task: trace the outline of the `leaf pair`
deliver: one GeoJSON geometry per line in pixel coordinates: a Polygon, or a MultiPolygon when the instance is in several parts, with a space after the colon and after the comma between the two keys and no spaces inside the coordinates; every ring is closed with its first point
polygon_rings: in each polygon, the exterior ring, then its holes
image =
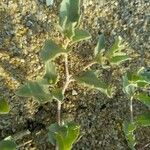
{"type": "Polygon", "coordinates": [[[127,54],[121,51],[125,48],[124,47],[121,43],[121,39],[119,36],[115,41],[115,42],[112,46],[108,51],[105,51],[105,39],[104,34],[101,34],[99,37],[99,38],[96,48],[95,46],[94,55],[95,58],[94,58],[96,62],[101,64],[104,68],[107,67],[107,62],[108,62],[112,65],[118,65],[123,62],[129,59],[131,59],[126,55],[127,54]]]}
{"type": "Polygon", "coordinates": [[[59,27],[66,37],[67,36],[70,40],[71,42],[72,40],[72,44],[76,42],[77,42],[91,38],[91,35],[86,31],[81,29],[77,29],[78,26],[80,21],[81,16],[80,11],[80,0],[63,0],[61,3],[59,15],[59,23],[60,27],[59,27]]]}
{"type": "Polygon", "coordinates": [[[103,93],[107,95],[107,96],[111,98],[112,97],[111,88],[105,83],[96,76],[93,71],[89,70],[91,71],[86,71],[82,73],[79,77],[75,77],[75,78],[78,82],[80,84],[88,86],[90,88],[96,89],[101,91],[103,93]]]}
{"type": "Polygon", "coordinates": [[[135,145],[137,144],[137,140],[136,142],[134,131],[139,127],[145,127],[150,126],[150,113],[144,113],[146,114],[139,115],[134,122],[124,122],[123,126],[123,130],[127,141],[128,141],[128,146],[133,150],[135,150],[135,145]]]}
{"type": "Polygon", "coordinates": [[[63,0],[61,3],[60,7],[59,18],[59,23],[62,29],[64,34],[68,37],[70,38],[73,34],[75,28],[78,24],[80,19],[80,0],[63,0]]]}
{"type": "Polygon", "coordinates": [[[48,132],[49,137],[49,141],[54,145],[58,145],[59,149],[60,150],[71,150],[72,146],[77,140],[79,135],[80,129],[80,127],[74,123],[72,122],[66,124],[61,126],[56,123],[55,124],[51,124],[49,128],[49,134],[48,132]]]}
{"type": "Polygon", "coordinates": [[[123,89],[126,94],[130,97],[133,97],[144,103],[146,106],[150,107],[150,96],[149,96],[144,92],[138,92],[136,95],[135,91],[136,92],[138,88],[142,88],[142,90],[146,89],[146,87],[150,84],[149,75],[146,70],[146,69],[142,67],[139,71],[131,73],[132,72],[127,72],[123,77],[123,89]]]}
{"type": "Polygon", "coordinates": [[[0,141],[0,150],[17,150],[17,146],[15,142],[14,141],[11,136],[8,137],[4,139],[5,140],[0,141]]]}

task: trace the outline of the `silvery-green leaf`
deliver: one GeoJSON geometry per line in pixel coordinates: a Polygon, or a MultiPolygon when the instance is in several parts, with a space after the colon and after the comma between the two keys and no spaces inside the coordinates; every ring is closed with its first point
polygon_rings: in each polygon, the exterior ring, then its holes
{"type": "Polygon", "coordinates": [[[145,113],[143,114],[138,116],[135,121],[138,126],[147,127],[145,126],[150,126],[150,113],[145,113]]]}
{"type": "Polygon", "coordinates": [[[124,93],[125,93],[130,97],[132,97],[133,96],[136,89],[137,84],[136,86],[136,84],[131,84],[129,81],[129,75],[130,75],[128,71],[123,77],[123,89],[124,93]]]}
{"type": "Polygon", "coordinates": [[[16,93],[18,96],[27,97],[34,97],[35,99],[36,100],[41,103],[44,103],[48,101],[51,101],[52,97],[52,96],[49,92],[48,86],[43,84],[41,84],[37,81],[28,81],[28,82],[20,87],[16,93]]]}
{"type": "Polygon", "coordinates": [[[119,52],[123,49],[123,45],[121,45],[122,39],[123,38],[119,37],[115,40],[115,42],[110,49],[109,51],[108,49],[107,55],[112,56],[114,53],[119,52]]]}
{"type": "Polygon", "coordinates": [[[59,16],[59,20],[60,26],[63,26],[64,22],[67,22],[64,24],[70,24],[76,22],[77,24],[80,18],[80,0],[62,0],[60,8],[59,16]]]}
{"type": "Polygon", "coordinates": [[[133,123],[125,121],[123,124],[123,129],[127,142],[128,142],[128,146],[133,150],[135,150],[136,141],[135,137],[134,132],[135,131],[137,127],[135,123],[131,122],[133,123]]]}
{"type": "Polygon", "coordinates": [[[91,38],[91,36],[87,31],[78,29],[75,29],[75,32],[73,37],[72,38],[72,43],[79,42],[80,41],[87,40],[91,38]]]}
{"type": "Polygon", "coordinates": [[[125,61],[131,59],[126,55],[119,55],[121,56],[117,55],[119,56],[114,56],[109,59],[109,62],[112,64],[119,64],[125,61]]]}
{"type": "Polygon", "coordinates": [[[150,84],[150,70],[149,72],[146,68],[142,67],[141,67],[137,73],[138,75],[143,77],[148,84],[150,84]]]}
{"type": "Polygon", "coordinates": [[[89,87],[90,88],[96,89],[101,91],[101,92],[105,94],[109,97],[110,97],[110,89],[108,93],[108,87],[109,89],[108,85],[98,78],[97,77],[94,73],[93,71],[86,71],[84,72],[80,75],[81,76],[75,77],[76,81],[78,81],[78,83],[89,87]]]}
{"type": "Polygon", "coordinates": [[[63,101],[64,97],[63,92],[62,94],[62,89],[58,88],[56,88],[52,90],[52,94],[55,99],[59,101],[63,101]]]}
{"type": "Polygon", "coordinates": [[[45,79],[49,82],[47,83],[54,84],[55,84],[57,80],[57,72],[56,67],[54,62],[48,61],[46,62],[45,63],[45,72],[44,79],[45,79]]]}
{"type": "Polygon", "coordinates": [[[49,128],[49,134],[48,132],[49,137],[49,141],[53,144],[57,144],[59,148],[59,150],[71,150],[71,149],[73,145],[77,140],[79,136],[80,128],[79,126],[72,122],[65,124],[61,126],[56,123],[51,125],[49,128]]]}
{"type": "MultiPolygon", "coordinates": [[[[72,39],[72,38],[75,34],[75,29],[76,23],[71,23],[69,24],[64,24],[62,28],[63,29],[62,33],[70,39],[72,39]]],[[[64,21],[64,23],[65,23],[65,22],[64,21]]]]}
{"type": "Polygon", "coordinates": [[[102,49],[105,49],[105,39],[104,34],[101,34],[99,37],[99,38],[96,48],[95,46],[94,55],[95,57],[99,54],[102,49]]]}
{"type": "Polygon", "coordinates": [[[10,109],[8,102],[4,99],[0,99],[0,114],[5,114],[9,113],[10,109]]]}
{"type": "Polygon", "coordinates": [[[145,93],[140,93],[136,95],[135,94],[135,98],[136,98],[150,108],[150,96],[149,96],[145,93]]]}
{"type": "Polygon", "coordinates": [[[46,0],[46,5],[48,6],[53,5],[54,1],[55,0],[46,0]]]}
{"type": "Polygon", "coordinates": [[[45,43],[43,48],[40,54],[41,57],[43,61],[54,60],[54,59],[62,54],[66,53],[67,51],[59,45],[58,45],[54,42],[51,40],[47,40],[45,43]]]}
{"type": "Polygon", "coordinates": [[[0,141],[0,150],[17,150],[17,146],[15,142],[14,141],[11,136],[8,137],[4,139],[5,140],[0,141]]]}

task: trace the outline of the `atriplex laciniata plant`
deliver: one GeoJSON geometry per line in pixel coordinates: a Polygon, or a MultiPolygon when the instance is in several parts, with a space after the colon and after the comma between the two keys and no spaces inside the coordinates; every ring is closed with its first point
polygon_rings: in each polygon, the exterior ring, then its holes
{"type": "Polygon", "coordinates": [[[149,112],[138,116],[134,119],[133,114],[133,100],[136,99],[143,103],[144,104],[149,108],[150,108],[150,97],[148,94],[148,88],[150,84],[150,72],[148,71],[143,67],[136,72],[127,72],[123,77],[123,87],[124,91],[127,95],[130,100],[130,112],[131,116],[130,117],[130,121],[125,121],[123,125],[123,129],[127,140],[128,142],[128,146],[133,150],[135,150],[135,146],[137,143],[136,139],[135,138],[134,131],[139,127],[143,127],[150,126],[150,114],[149,112]]]}
{"type": "Polygon", "coordinates": [[[61,117],[61,107],[63,102],[64,104],[66,90],[71,82],[77,81],[79,84],[87,86],[90,88],[99,90],[105,94],[109,97],[112,97],[112,87],[97,77],[94,71],[90,69],[90,65],[91,66],[96,63],[102,65],[103,68],[106,68],[112,65],[117,65],[124,61],[130,58],[124,53],[122,51],[124,48],[121,42],[120,38],[118,38],[110,49],[106,51],[105,48],[105,41],[104,34],[100,35],[99,40],[96,47],[95,46],[93,61],[84,68],[80,75],[71,75],[68,66],[69,66],[68,57],[72,50],[72,45],[77,42],[89,39],[91,38],[90,34],[86,31],[79,28],[80,18],[81,20],[80,7],[80,0],[63,0],[60,7],[59,18],[59,25],[57,25],[58,29],[63,35],[66,39],[64,44],[61,45],[57,44],[52,40],[48,40],[46,41],[40,54],[40,56],[43,61],[45,65],[45,75],[40,79],[33,81],[29,81],[24,85],[20,87],[16,94],[20,96],[29,97],[33,97],[40,103],[52,102],[52,100],[56,100],[58,104],[57,109],[57,123],[52,124],[50,125],[48,134],[49,136],[49,141],[54,145],[56,145],[56,149],[63,150],[71,150],[72,146],[78,139],[80,130],[80,126],[72,122],[65,122],[61,117]],[[59,55],[64,55],[65,67],[65,76],[66,78],[62,87],[58,86],[59,79],[58,76],[60,76],[56,66],[55,58],[61,56],[59,55]]]}
{"type": "MultiPolygon", "coordinates": [[[[17,148],[17,146],[14,141],[12,137],[10,136],[8,137],[7,137],[4,139],[0,141],[0,150],[16,150],[17,148]]],[[[8,113],[9,113],[10,109],[8,102],[3,98],[1,99],[0,100],[0,115],[4,115],[8,113]]]]}

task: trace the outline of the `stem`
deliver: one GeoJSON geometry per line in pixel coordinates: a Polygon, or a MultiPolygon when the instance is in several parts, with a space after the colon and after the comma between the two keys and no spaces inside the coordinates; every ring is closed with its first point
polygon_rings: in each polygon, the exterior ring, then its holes
{"type": "Polygon", "coordinates": [[[62,102],[58,101],[57,106],[57,121],[60,126],[61,124],[61,103],[62,102]]]}
{"type": "Polygon", "coordinates": [[[89,69],[92,65],[96,64],[96,62],[92,62],[90,63],[83,68],[84,72],[88,67],[89,69]]]}
{"type": "MultiPolygon", "coordinates": [[[[62,94],[64,95],[66,90],[68,86],[71,81],[70,78],[72,76],[69,75],[68,62],[68,54],[66,54],[65,57],[65,65],[66,79],[65,83],[63,87],[62,94]]],[[[62,124],[61,119],[61,104],[63,104],[59,101],[58,100],[57,107],[57,121],[60,126],[62,124]]],[[[66,45],[64,47],[66,50],[69,44],[69,41],[67,41],[66,45]]],[[[59,150],[59,148],[57,144],[55,150],[59,150]]]]}
{"type": "Polygon", "coordinates": [[[133,121],[133,97],[131,97],[130,100],[130,118],[131,116],[130,120],[131,118],[131,124],[133,121]]]}
{"type": "Polygon", "coordinates": [[[65,94],[65,92],[70,82],[70,77],[72,76],[69,75],[68,62],[68,55],[66,53],[65,58],[65,68],[66,76],[66,80],[63,88],[62,93],[65,94]]]}

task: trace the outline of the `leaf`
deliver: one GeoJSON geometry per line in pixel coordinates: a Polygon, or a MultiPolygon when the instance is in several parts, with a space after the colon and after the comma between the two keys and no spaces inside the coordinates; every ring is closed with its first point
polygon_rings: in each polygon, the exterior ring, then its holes
{"type": "Polygon", "coordinates": [[[73,122],[69,122],[71,123],[68,123],[64,125],[60,126],[56,123],[51,125],[49,128],[49,141],[53,142],[51,143],[53,144],[57,144],[59,146],[59,150],[71,150],[72,146],[76,141],[78,138],[80,130],[80,127],[74,123],[73,122]]]}
{"type": "Polygon", "coordinates": [[[131,59],[126,55],[121,55],[119,56],[115,56],[111,58],[109,59],[111,60],[109,60],[111,64],[119,64],[125,61],[131,59]]]}
{"type": "Polygon", "coordinates": [[[10,109],[8,102],[4,99],[1,99],[0,102],[0,114],[5,114],[9,113],[10,109]]]}
{"type": "Polygon", "coordinates": [[[59,101],[63,101],[64,97],[64,95],[62,93],[62,89],[56,88],[52,90],[52,94],[55,99],[59,101]]]}
{"type": "Polygon", "coordinates": [[[66,136],[67,130],[65,126],[59,126],[58,123],[54,123],[53,125],[52,123],[48,129],[49,129],[48,135],[48,139],[51,144],[56,145],[56,138],[55,135],[56,137],[55,133],[59,132],[61,135],[66,136]]]}
{"type": "Polygon", "coordinates": [[[150,108],[150,96],[149,96],[145,93],[140,93],[136,95],[135,94],[135,98],[136,98],[150,108]]]}
{"type": "Polygon", "coordinates": [[[16,93],[18,96],[27,97],[34,97],[38,102],[43,103],[48,102],[46,101],[51,101],[52,97],[50,93],[49,94],[48,86],[46,85],[39,84],[38,81],[28,81],[26,84],[21,86],[16,93]]]}
{"type": "Polygon", "coordinates": [[[71,39],[75,34],[75,29],[79,23],[81,17],[80,12],[80,0],[63,0],[61,3],[59,18],[59,23],[62,28],[62,30],[65,36],[66,36],[71,39]]]}
{"type": "Polygon", "coordinates": [[[150,71],[143,67],[141,67],[137,73],[138,75],[143,77],[145,79],[146,83],[150,84],[150,71]]]}
{"type": "Polygon", "coordinates": [[[123,48],[124,50],[124,46],[125,45],[121,44],[122,40],[121,37],[118,37],[115,41],[115,42],[111,48],[107,51],[105,55],[109,63],[118,65],[123,62],[130,59],[126,54],[127,53],[122,52],[123,48]]]}
{"type": "Polygon", "coordinates": [[[133,123],[125,121],[123,124],[123,129],[127,142],[128,142],[128,146],[133,150],[135,150],[136,141],[135,137],[134,132],[135,131],[137,127],[135,123],[131,122],[133,123]]]}
{"type": "Polygon", "coordinates": [[[62,0],[60,7],[59,20],[60,26],[63,26],[64,22],[67,22],[64,24],[70,24],[76,22],[77,24],[80,18],[80,0],[62,0]]]}
{"type": "Polygon", "coordinates": [[[122,38],[119,36],[115,41],[115,42],[108,52],[107,51],[107,55],[111,56],[115,53],[119,51],[119,52],[124,48],[122,44],[121,46],[122,38]]]}
{"type": "Polygon", "coordinates": [[[106,94],[109,98],[110,96],[110,88],[108,93],[108,87],[109,89],[108,85],[105,84],[102,80],[98,79],[96,75],[95,75],[93,71],[85,71],[87,72],[83,72],[79,77],[75,77],[75,79],[79,82],[77,83],[82,84],[88,86],[90,88],[96,89],[101,91],[101,92],[106,94]]]}
{"type": "Polygon", "coordinates": [[[129,72],[127,72],[123,77],[123,89],[124,93],[125,93],[130,97],[132,97],[133,96],[136,89],[134,84],[130,84],[129,80],[128,76],[129,78],[128,74],[129,76],[129,72]]]}
{"type": "Polygon", "coordinates": [[[15,142],[14,141],[11,136],[8,137],[4,139],[5,140],[0,141],[0,150],[17,150],[17,146],[15,142]]]}
{"type": "Polygon", "coordinates": [[[73,37],[72,38],[72,43],[79,42],[80,41],[87,40],[91,38],[91,36],[87,31],[83,30],[75,29],[75,32],[73,37]]]}
{"type": "Polygon", "coordinates": [[[43,61],[53,60],[57,57],[67,52],[67,51],[60,46],[56,44],[56,43],[51,40],[47,40],[45,43],[45,44],[40,54],[41,57],[43,61]]]}
{"type": "Polygon", "coordinates": [[[94,55],[95,57],[99,54],[102,49],[105,49],[105,39],[104,34],[101,34],[99,37],[99,38],[96,48],[95,46],[94,55]]]}
{"type": "Polygon", "coordinates": [[[140,126],[145,127],[150,126],[150,113],[145,113],[143,114],[138,116],[135,121],[138,126],[140,126]]]}
{"type": "Polygon", "coordinates": [[[44,79],[45,79],[49,82],[47,83],[54,84],[55,84],[57,80],[57,73],[55,63],[50,61],[46,61],[48,62],[45,62],[45,72],[44,79]]]}
{"type": "Polygon", "coordinates": [[[53,5],[54,1],[55,0],[46,0],[46,5],[48,6],[53,5]]]}

